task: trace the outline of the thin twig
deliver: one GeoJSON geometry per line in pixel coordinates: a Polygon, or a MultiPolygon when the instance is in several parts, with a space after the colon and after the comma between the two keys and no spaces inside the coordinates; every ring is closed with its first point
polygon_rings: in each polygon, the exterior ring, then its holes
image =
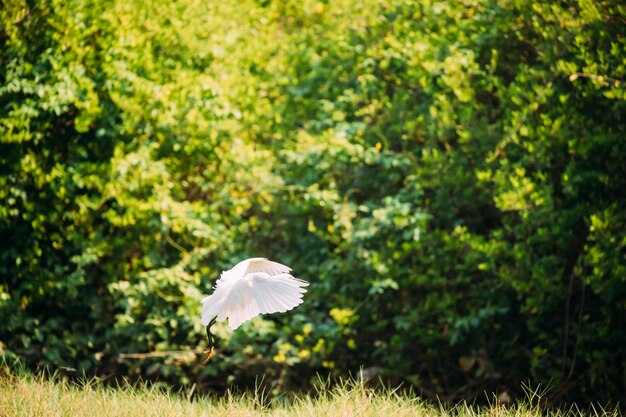
{"type": "Polygon", "coordinates": [[[201,350],[175,350],[171,351],[160,351],[141,353],[122,353],[118,354],[118,358],[123,359],[141,359],[157,357],[175,356],[180,355],[192,353],[197,354],[202,354],[205,352],[201,350]]]}

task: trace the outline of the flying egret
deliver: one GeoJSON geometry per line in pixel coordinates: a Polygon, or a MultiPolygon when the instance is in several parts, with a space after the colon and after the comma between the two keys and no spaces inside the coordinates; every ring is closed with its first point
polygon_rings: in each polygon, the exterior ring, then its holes
{"type": "Polygon", "coordinates": [[[210,329],[217,322],[228,320],[229,327],[234,330],[244,322],[260,314],[280,312],[285,312],[292,309],[303,302],[303,294],[307,291],[303,287],[309,286],[308,282],[294,277],[290,274],[291,270],[288,266],[262,258],[250,258],[236,264],[233,268],[222,273],[215,286],[215,291],[210,295],[202,299],[202,324],[206,326],[208,342],[208,355],[204,362],[206,364],[215,354],[215,341],[210,329]]]}

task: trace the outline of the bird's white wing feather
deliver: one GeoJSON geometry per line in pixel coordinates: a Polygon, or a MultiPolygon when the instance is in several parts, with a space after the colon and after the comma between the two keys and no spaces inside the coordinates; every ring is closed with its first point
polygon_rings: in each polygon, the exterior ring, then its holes
{"type": "Polygon", "coordinates": [[[228,319],[229,327],[234,330],[244,322],[260,314],[288,311],[302,303],[302,298],[307,289],[302,288],[309,284],[286,273],[271,276],[266,273],[260,272],[246,275],[243,279],[229,281],[217,286],[215,292],[210,296],[203,299],[202,324],[207,325],[213,317],[217,316],[217,321],[221,322],[228,319]]]}
{"type": "Polygon", "coordinates": [[[253,298],[250,280],[242,278],[238,280],[226,281],[217,286],[213,294],[203,299],[202,324],[207,325],[213,317],[217,317],[217,321],[221,322],[228,319],[230,327],[234,329],[238,327],[244,321],[259,314],[255,309],[256,303],[253,298]]]}
{"type": "Polygon", "coordinates": [[[247,269],[251,262],[264,259],[265,258],[250,258],[244,260],[240,262],[230,269],[222,272],[219,278],[216,283],[216,288],[224,284],[225,282],[230,281],[237,279],[243,278],[246,274],[247,269]]]}
{"type": "Polygon", "coordinates": [[[246,274],[257,272],[262,272],[266,273],[271,276],[291,272],[291,268],[287,266],[274,261],[270,261],[264,258],[251,258],[249,263],[247,267],[246,274]]]}
{"type": "Polygon", "coordinates": [[[260,313],[263,314],[288,311],[302,303],[303,294],[307,291],[304,287],[310,285],[306,281],[295,278],[289,274],[285,273],[272,276],[261,274],[256,274],[252,275],[252,281],[254,290],[252,294],[260,313]]]}
{"type": "Polygon", "coordinates": [[[263,272],[269,275],[275,275],[283,273],[288,273],[292,270],[287,266],[274,261],[270,261],[265,258],[250,258],[240,262],[229,270],[223,272],[216,283],[216,288],[228,281],[243,278],[245,275],[256,272],[263,272]]]}

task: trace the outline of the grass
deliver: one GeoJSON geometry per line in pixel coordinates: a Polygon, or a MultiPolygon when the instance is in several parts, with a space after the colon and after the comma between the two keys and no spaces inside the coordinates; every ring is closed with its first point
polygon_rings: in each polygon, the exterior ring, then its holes
{"type": "Polygon", "coordinates": [[[329,389],[324,389],[317,396],[302,395],[286,403],[276,402],[268,406],[263,394],[229,395],[220,398],[202,397],[190,401],[184,393],[168,392],[146,384],[119,388],[108,387],[95,380],[83,382],[79,384],[29,375],[0,374],[0,417],[43,416],[47,417],[66,416],[78,417],[85,416],[113,417],[118,416],[140,417],[144,416],[183,417],[204,416],[209,417],[226,416],[394,416],[463,417],[467,416],[530,417],[540,416],[557,417],[568,415],[619,417],[619,410],[609,411],[593,409],[585,412],[575,410],[546,412],[528,402],[522,402],[506,407],[495,403],[488,407],[475,407],[464,404],[449,408],[427,404],[418,398],[391,390],[375,391],[353,382],[329,389]]]}

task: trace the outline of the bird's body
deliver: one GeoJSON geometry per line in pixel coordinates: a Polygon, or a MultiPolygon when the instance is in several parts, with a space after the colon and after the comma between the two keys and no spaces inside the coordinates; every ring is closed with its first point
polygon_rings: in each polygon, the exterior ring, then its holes
{"type": "Polygon", "coordinates": [[[202,299],[202,324],[207,326],[207,335],[209,339],[209,360],[212,355],[214,342],[210,330],[211,326],[216,322],[228,321],[229,327],[234,330],[244,322],[260,314],[283,312],[290,310],[303,302],[303,295],[306,291],[304,287],[308,286],[308,282],[295,278],[290,274],[291,268],[279,263],[262,258],[250,258],[239,263],[229,270],[223,272],[216,283],[214,293],[202,299]]]}

